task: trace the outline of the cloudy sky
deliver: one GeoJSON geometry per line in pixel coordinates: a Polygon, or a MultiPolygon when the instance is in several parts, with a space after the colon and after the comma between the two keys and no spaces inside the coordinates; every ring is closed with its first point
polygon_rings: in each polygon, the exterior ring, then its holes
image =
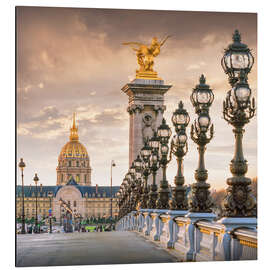
{"type": "MultiPolygon", "coordinates": [[[[242,36],[242,41],[252,48],[255,59],[255,64],[249,78],[249,82],[255,96],[257,92],[257,14],[236,13],[160,11],[49,8],[18,7],[17,12],[17,129],[18,135],[17,158],[23,157],[26,163],[25,176],[25,184],[33,183],[33,175],[37,172],[43,185],[54,185],[56,181],[56,173],[57,159],[62,147],[69,139],[69,131],[73,111],[77,113],[80,141],[87,147],[92,168],[92,184],[109,185],[110,177],[110,160],[114,159],[117,165],[114,169],[114,184],[119,186],[128,168],[128,129],[129,119],[126,111],[128,98],[120,89],[134,77],[137,66],[136,57],[131,49],[120,44],[129,41],[149,43],[154,35],[160,39],[169,34],[173,35],[162,48],[161,53],[156,59],[154,68],[165,82],[174,85],[165,96],[166,111],[165,116],[169,124],[172,112],[176,109],[178,102],[182,100],[193,121],[195,116],[189,97],[201,74],[204,74],[215,95],[215,99],[210,111],[211,117],[215,127],[215,137],[207,147],[206,156],[206,164],[209,174],[209,184],[217,189],[225,186],[226,178],[230,176],[229,165],[233,155],[234,139],[231,128],[222,117],[222,102],[229,88],[229,84],[220,64],[224,49],[231,41],[233,31],[238,28],[242,36]]],[[[246,126],[244,138],[244,153],[249,165],[248,177],[257,176],[257,121],[256,117],[246,126]]],[[[189,151],[185,159],[184,167],[187,184],[194,182],[194,171],[197,166],[198,155],[195,144],[189,139],[189,151]]],[[[168,171],[168,180],[172,184],[176,169],[176,160],[171,161],[168,171]]]]}

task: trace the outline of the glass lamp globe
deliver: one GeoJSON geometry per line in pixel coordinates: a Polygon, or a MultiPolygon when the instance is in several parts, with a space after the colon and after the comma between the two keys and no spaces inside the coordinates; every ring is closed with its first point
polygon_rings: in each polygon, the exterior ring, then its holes
{"type": "Polygon", "coordinates": [[[150,158],[151,166],[155,165],[156,163],[157,165],[158,159],[158,153],[155,151],[154,151],[151,156],[150,158]]]}
{"type": "Polygon", "coordinates": [[[181,134],[180,136],[179,134],[179,139],[180,145],[185,145],[185,144],[187,140],[187,136],[185,134],[181,134]]]}
{"type": "Polygon", "coordinates": [[[149,146],[153,149],[157,149],[159,148],[159,144],[160,140],[158,136],[157,137],[157,132],[154,132],[154,136],[149,140],[149,146]]]}
{"type": "Polygon", "coordinates": [[[141,178],[141,173],[140,172],[136,172],[136,178],[139,179],[141,178]]]}
{"type": "Polygon", "coordinates": [[[37,175],[37,173],[35,173],[35,175],[33,179],[36,185],[38,184],[36,183],[40,180],[39,179],[37,175]]]}
{"type": "Polygon", "coordinates": [[[132,164],[129,170],[130,174],[134,175],[136,171],[135,168],[134,162],[132,162],[132,164]]]}
{"type": "Polygon", "coordinates": [[[190,118],[187,112],[183,107],[183,103],[184,102],[180,101],[178,107],[179,108],[174,111],[172,118],[173,125],[179,130],[181,129],[181,126],[185,127],[189,124],[190,118]]]}
{"type": "Polygon", "coordinates": [[[200,115],[198,119],[199,127],[201,130],[201,131],[205,132],[207,131],[210,124],[210,118],[209,116],[205,114],[206,115],[200,115]]]}
{"type": "Polygon", "coordinates": [[[151,151],[152,149],[146,141],[144,145],[145,146],[141,149],[140,153],[142,157],[144,160],[144,161],[148,160],[151,154],[151,151]]]}
{"type": "Polygon", "coordinates": [[[235,86],[237,87],[233,88],[233,97],[237,103],[240,109],[245,109],[248,105],[248,103],[250,99],[251,93],[251,89],[247,86],[235,86]]]}
{"type": "Polygon", "coordinates": [[[168,140],[170,137],[172,133],[170,128],[169,127],[166,123],[166,121],[163,117],[162,123],[158,128],[157,134],[161,139],[162,140],[168,140]]]}
{"type": "Polygon", "coordinates": [[[167,155],[169,150],[169,147],[166,145],[162,145],[160,150],[162,155],[167,155]]]}
{"type": "Polygon", "coordinates": [[[206,79],[204,75],[202,74],[199,80],[200,83],[194,88],[190,98],[193,105],[196,109],[198,111],[199,111],[204,108],[209,107],[210,107],[214,99],[214,95],[212,91],[209,86],[209,85],[206,84],[206,79]]]}
{"type": "Polygon", "coordinates": [[[252,67],[254,63],[254,58],[250,50],[246,44],[241,43],[241,36],[238,30],[235,30],[234,34],[233,35],[233,43],[229,45],[227,49],[225,49],[225,52],[221,62],[225,73],[229,75],[229,76],[233,78],[237,78],[237,77],[241,71],[241,70],[248,74],[252,68],[252,67]]]}
{"type": "Polygon", "coordinates": [[[134,162],[135,169],[140,170],[142,166],[142,161],[139,155],[138,155],[134,162]]]}

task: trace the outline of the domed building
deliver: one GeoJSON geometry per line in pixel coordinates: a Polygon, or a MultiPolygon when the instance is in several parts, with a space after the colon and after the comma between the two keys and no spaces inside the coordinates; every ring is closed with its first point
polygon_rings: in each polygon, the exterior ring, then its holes
{"type": "Polygon", "coordinates": [[[91,186],[91,170],[89,157],[86,148],[79,142],[78,129],[76,125],[75,118],[75,112],[73,115],[73,124],[70,130],[70,141],[65,144],[62,149],[58,158],[58,165],[56,169],[57,173],[57,185],[63,185],[68,183],[71,178],[75,179],[76,183],[83,186],[91,186]]]}
{"type": "Polygon", "coordinates": [[[56,186],[46,186],[41,184],[36,187],[34,185],[24,186],[24,192],[21,185],[18,185],[16,189],[16,200],[17,218],[22,218],[22,197],[24,197],[25,218],[29,220],[35,218],[36,205],[35,202],[37,195],[38,207],[38,215],[39,219],[46,219],[51,211],[51,215],[55,218],[57,224],[67,224],[67,214],[71,215],[73,225],[78,214],[83,219],[103,217],[107,218],[111,216],[115,219],[118,214],[118,209],[117,205],[116,194],[119,190],[120,186],[105,186],[91,185],[91,169],[89,156],[87,150],[83,144],[79,142],[78,127],[76,126],[75,115],[73,113],[73,122],[70,131],[70,139],[62,148],[58,158],[58,162],[56,170],[57,174],[56,186]],[[53,194],[51,200],[49,194],[53,194]]]}

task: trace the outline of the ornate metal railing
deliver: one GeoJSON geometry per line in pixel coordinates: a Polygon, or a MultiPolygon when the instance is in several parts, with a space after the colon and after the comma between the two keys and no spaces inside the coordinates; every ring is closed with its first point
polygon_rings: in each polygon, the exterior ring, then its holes
{"type": "MultiPolygon", "coordinates": [[[[157,243],[161,246],[165,248],[175,249],[179,255],[179,259],[183,261],[201,261],[244,260],[253,260],[257,259],[257,231],[256,224],[250,225],[246,225],[247,227],[243,229],[243,225],[235,226],[224,224],[223,220],[214,221],[204,220],[204,218],[197,220],[194,223],[187,212],[171,210],[147,209],[139,209],[141,210],[131,212],[117,222],[116,230],[121,231],[137,231],[145,237],[157,243]]],[[[234,222],[239,222],[239,220],[234,220],[234,222]]]]}

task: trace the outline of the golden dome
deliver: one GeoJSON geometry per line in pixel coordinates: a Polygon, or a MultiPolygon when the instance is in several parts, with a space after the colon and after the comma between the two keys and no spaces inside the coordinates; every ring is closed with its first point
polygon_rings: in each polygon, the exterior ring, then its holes
{"type": "Polygon", "coordinates": [[[78,129],[78,128],[75,123],[75,112],[73,115],[73,125],[70,130],[70,141],[65,144],[62,149],[59,156],[59,160],[61,160],[67,158],[80,158],[89,159],[89,157],[86,148],[79,142],[78,129]]]}
{"type": "Polygon", "coordinates": [[[71,141],[67,143],[66,143],[62,149],[60,155],[59,154],[59,159],[64,158],[89,158],[88,155],[86,148],[78,141],[71,141]]]}

